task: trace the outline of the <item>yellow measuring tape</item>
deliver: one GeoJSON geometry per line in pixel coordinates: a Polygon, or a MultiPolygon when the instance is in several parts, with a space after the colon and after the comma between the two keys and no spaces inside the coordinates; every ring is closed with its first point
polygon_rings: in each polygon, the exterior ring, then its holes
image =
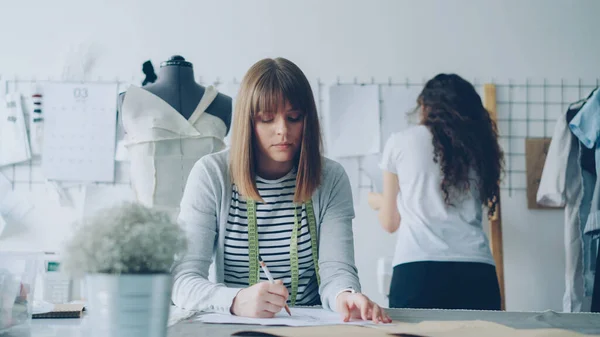
{"type": "MultiPolygon", "coordinates": [[[[251,286],[258,283],[260,270],[259,269],[258,252],[259,248],[256,211],[256,204],[254,200],[247,200],[247,206],[249,263],[249,285],[251,286]]],[[[290,256],[291,278],[291,294],[290,299],[292,307],[295,304],[298,291],[299,273],[298,250],[298,236],[300,229],[300,222],[298,218],[296,205],[294,207],[294,225],[290,241],[290,256]]],[[[312,201],[308,201],[305,205],[308,217],[309,231],[311,238],[311,247],[313,262],[318,284],[320,284],[320,280],[318,262],[318,255],[316,221],[312,201]]]]}

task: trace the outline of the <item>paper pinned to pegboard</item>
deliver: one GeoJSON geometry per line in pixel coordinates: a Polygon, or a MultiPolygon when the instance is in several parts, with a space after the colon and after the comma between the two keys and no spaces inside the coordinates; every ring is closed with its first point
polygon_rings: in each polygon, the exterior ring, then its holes
{"type": "Polygon", "coordinates": [[[12,184],[4,175],[0,173],[0,217],[4,218],[5,222],[12,220],[17,221],[23,218],[34,206],[23,196],[13,190],[12,184]]]}
{"type": "Polygon", "coordinates": [[[551,138],[525,138],[525,149],[526,169],[527,183],[526,187],[527,191],[528,209],[550,209],[563,208],[561,207],[550,207],[537,204],[536,198],[537,192],[539,188],[543,170],[551,140],[551,138]]]}
{"type": "Polygon", "coordinates": [[[117,83],[97,83],[93,82],[73,83],[45,82],[43,86],[44,94],[44,138],[42,162],[42,167],[45,177],[50,180],[74,182],[114,182],[114,174],[116,137],[117,83]]]}
{"type": "Polygon", "coordinates": [[[330,87],[329,96],[330,103],[327,118],[327,141],[329,154],[335,158],[346,157],[356,157],[379,153],[381,149],[380,128],[380,108],[379,87],[375,85],[338,85],[330,87]]]}

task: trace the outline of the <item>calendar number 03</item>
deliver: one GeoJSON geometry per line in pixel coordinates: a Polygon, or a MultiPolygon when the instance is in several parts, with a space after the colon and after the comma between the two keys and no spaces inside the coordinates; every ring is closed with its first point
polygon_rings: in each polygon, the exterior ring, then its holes
{"type": "Polygon", "coordinates": [[[88,92],[87,88],[74,88],[73,91],[74,98],[87,98],[88,96],[88,92]]]}

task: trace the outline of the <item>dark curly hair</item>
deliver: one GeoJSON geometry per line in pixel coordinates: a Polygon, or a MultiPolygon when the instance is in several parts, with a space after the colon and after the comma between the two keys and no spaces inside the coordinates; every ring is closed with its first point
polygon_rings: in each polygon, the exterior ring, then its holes
{"type": "Polygon", "coordinates": [[[418,103],[422,110],[422,117],[421,124],[425,125],[433,135],[434,161],[440,164],[443,177],[441,188],[444,194],[446,204],[452,205],[451,196],[452,192],[467,192],[471,187],[471,183],[476,182],[482,203],[488,204],[488,216],[494,214],[499,196],[499,181],[503,170],[504,156],[498,142],[498,133],[496,124],[491,118],[488,112],[484,107],[481,99],[472,84],[455,74],[439,74],[426,83],[418,98],[418,103]],[[470,176],[473,169],[477,177],[470,176]]]}

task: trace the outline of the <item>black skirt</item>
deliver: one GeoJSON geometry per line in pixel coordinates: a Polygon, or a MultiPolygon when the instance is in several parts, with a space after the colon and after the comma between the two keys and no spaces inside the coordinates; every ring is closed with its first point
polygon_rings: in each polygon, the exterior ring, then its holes
{"type": "Polygon", "coordinates": [[[390,308],[454,309],[487,310],[501,310],[501,297],[495,267],[487,263],[423,261],[401,264],[394,267],[390,290],[389,301],[390,308]]]}

